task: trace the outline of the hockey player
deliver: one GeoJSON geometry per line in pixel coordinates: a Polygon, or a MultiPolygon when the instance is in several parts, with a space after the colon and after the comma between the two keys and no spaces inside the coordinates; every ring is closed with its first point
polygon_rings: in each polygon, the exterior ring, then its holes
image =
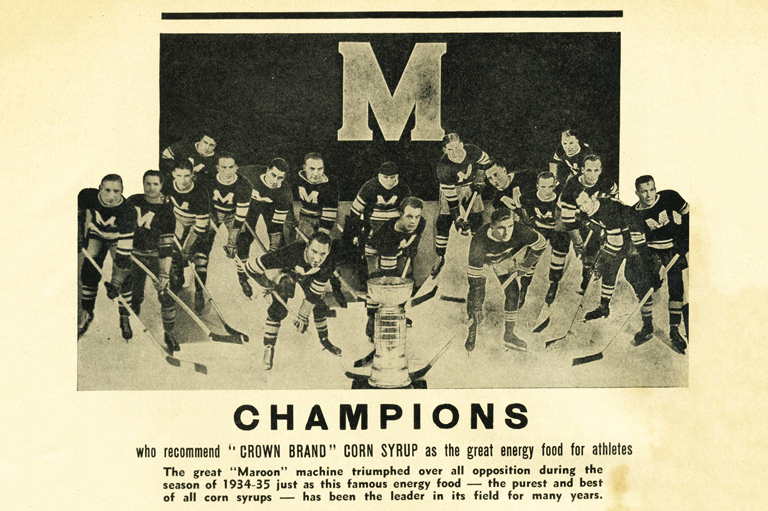
{"type": "Polygon", "coordinates": [[[601,177],[602,171],[602,161],[598,155],[589,155],[584,158],[584,168],[581,174],[569,180],[565,184],[559,202],[561,209],[561,221],[573,244],[575,252],[582,260],[583,267],[582,272],[581,294],[585,290],[589,282],[590,274],[600,247],[599,236],[592,236],[587,247],[584,242],[588,234],[589,224],[582,222],[577,201],[583,191],[591,198],[615,198],[618,194],[618,187],[614,182],[605,177],[601,177]]]}
{"type": "MultiPolygon", "coordinates": [[[[484,319],[483,304],[485,300],[485,290],[486,278],[483,273],[483,265],[489,265],[502,283],[516,275],[528,276],[532,275],[536,263],[546,247],[546,241],[541,234],[521,223],[515,223],[513,212],[506,207],[495,209],[491,216],[491,222],[481,227],[471,241],[468,258],[467,274],[469,282],[469,291],[467,299],[467,310],[469,317],[473,320],[465,347],[469,351],[474,350],[477,327],[484,319]]],[[[507,348],[523,351],[527,351],[527,343],[514,334],[514,329],[518,311],[521,306],[520,299],[520,289],[516,280],[507,285],[505,292],[505,317],[504,343],[507,348]]]]}
{"type": "Polygon", "coordinates": [[[317,153],[309,153],[304,158],[304,165],[299,174],[298,192],[301,203],[299,222],[299,228],[305,235],[310,236],[317,230],[330,235],[336,221],[338,209],[339,195],[337,181],[332,177],[325,173],[324,161],[321,155],[317,153]]]}
{"type": "Polygon", "coordinates": [[[205,178],[212,178],[215,174],[216,159],[215,154],[216,141],[209,130],[203,130],[193,139],[196,141],[183,140],[175,143],[163,150],[161,157],[160,168],[169,178],[178,160],[189,160],[192,164],[193,176],[196,180],[199,175],[205,178]]]}
{"type": "MultiPolygon", "coordinates": [[[[221,225],[227,226],[228,241],[224,248],[225,253],[228,258],[234,258],[237,252],[237,241],[250,206],[252,193],[252,186],[248,179],[238,174],[238,168],[234,154],[223,152],[218,154],[217,174],[208,182],[207,191],[211,206],[210,217],[214,228],[209,229],[206,240],[201,251],[205,257],[200,259],[200,263],[207,267],[209,257],[216,235],[221,225]]],[[[248,297],[252,296],[252,290],[245,273],[237,272],[244,294],[248,297]]]]}
{"type": "Polygon", "coordinates": [[[559,214],[558,203],[559,195],[556,190],[556,180],[554,174],[548,170],[537,175],[536,190],[523,193],[520,200],[525,221],[548,240],[552,248],[550,262],[549,279],[550,285],[545,298],[545,304],[550,305],[554,302],[560,281],[563,275],[565,259],[569,250],[570,240],[567,233],[556,229],[556,225],[559,214]]]}
{"type": "MultiPolygon", "coordinates": [[[[149,170],[144,173],[143,182],[144,193],[131,196],[127,201],[137,212],[137,226],[135,231],[132,255],[138,259],[159,278],[155,285],[158,292],[164,331],[164,338],[169,354],[181,349],[173,334],[176,315],[175,301],[165,291],[169,288],[174,292],[179,291],[183,283],[176,278],[171,282],[171,274],[172,256],[174,244],[173,239],[176,222],[172,204],[165,201],[161,193],[163,182],[162,174],[156,170],[149,170]]],[[[143,302],[147,274],[133,262],[131,279],[133,288],[131,307],[138,316],[143,302]]]]}
{"type": "Polygon", "coordinates": [[[496,162],[491,167],[486,170],[486,177],[488,181],[496,190],[496,192],[492,203],[494,208],[505,207],[511,210],[517,215],[516,219],[521,220],[521,204],[520,200],[522,195],[536,190],[536,174],[531,171],[508,172],[505,167],[496,162]]]}
{"type": "Polygon", "coordinates": [[[550,164],[550,170],[556,177],[557,182],[563,187],[570,178],[580,175],[583,169],[585,157],[593,154],[592,148],[588,144],[580,142],[576,130],[571,129],[567,129],[561,133],[561,142],[553,156],[553,160],[550,164]]]}
{"type": "MultiPolygon", "coordinates": [[[[126,282],[130,272],[130,257],[136,225],[136,211],[128,204],[123,196],[123,180],[118,174],[108,174],[102,180],[98,189],[92,188],[83,189],[78,196],[78,245],[86,249],[99,266],[103,266],[107,252],[111,252],[113,261],[111,282],[105,282],[108,297],[114,300],[120,293],[129,305],[132,297],[130,282],[126,282]]],[[[81,310],[78,322],[78,339],[84,334],[92,322],[101,273],[89,260],[84,259],[81,270],[81,310]]],[[[120,325],[123,338],[127,340],[133,336],[129,318],[129,311],[121,305],[119,309],[120,325]]]]}
{"type": "MultiPolygon", "coordinates": [[[[404,199],[400,205],[400,217],[391,219],[384,223],[376,232],[366,245],[365,251],[370,279],[385,276],[401,277],[410,260],[409,272],[405,275],[411,274],[420,241],[426,225],[426,221],[422,215],[424,204],[420,199],[411,196],[404,199]]],[[[366,302],[368,321],[366,328],[366,335],[373,343],[374,323],[374,317],[379,305],[368,296],[366,302]]]]}
{"type": "MultiPolygon", "coordinates": [[[[649,174],[637,178],[635,182],[636,193],[639,200],[632,208],[635,221],[632,225],[632,239],[641,255],[646,248],[648,252],[646,264],[625,273],[639,296],[643,296],[649,287],[642,285],[642,275],[637,275],[637,270],[641,269],[649,274],[653,286],[657,289],[661,285],[659,271],[662,265],[667,266],[675,254],[680,254],[680,259],[667,272],[669,295],[668,311],[670,328],[669,335],[673,347],[683,355],[687,347],[686,341],[679,331],[682,316],[685,323],[686,335],[689,335],[688,320],[688,304],[683,304],[685,294],[683,276],[683,271],[688,267],[687,258],[689,234],[689,205],[678,193],[672,190],[657,191],[654,179],[649,174]]],[[[632,345],[638,346],[650,340],[653,335],[652,315],[653,297],[651,296],[641,309],[643,328],[636,334],[632,345]]]]}
{"type": "MultiPolygon", "coordinates": [[[[356,244],[360,251],[357,255],[359,261],[363,263],[364,252],[367,241],[386,221],[400,216],[399,207],[404,198],[411,195],[409,186],[400,180],[398,166],[392,162],[384,162],[379,168],[377,177],[366,182],[361,188],[352,204],[350,214],[344,226],[344,237],[357,240],[356,244]]],[[[365,281],[367,277],[367,270],[364,264],[359,269],[360,281],[365,281]]]]}
{"type": "MultiPolygon", "coordinates": [[[[176,272],[175,278],[182,282],[184,268],[187,263],[192,264],[200,279],[204,285],[207,278],[207,256],[204,252],[209,222],[210,203],[207,193],[207,189],[195,183],[193,176],[192,162],[188,160],[178,160],[172,174],[173,178],[172,182],[164,184],[164,194],[173,205],[173,209],[176,220],[174,235],[182,249],[174,251],[173,271],[176,272]]],[[[202,288],[197,288],[195,294],[195,310],[198,314],[204,309],[205,301],[202,288]]]]}
{"type": "Polygon", "coordinates": [[[629,208],[619,201],[608,197],[598,198],[589,195],[586,191],[582,191],[577,199],[577,203],[583,216],[583,222],[591,224],[590,228],[601,234],[595,238],[602,240],[602,246],[595,260],[594,275],[601,280],[601,296],[600,305],[594,310],[587,313],[584,319],[588,321],[607,317],[610,312],[610,302],[616,286],[616,281],[619,269],[622,263],[630,254],[632,244],[628,225],[629,219],[629,208]]]}
{"type": "MultiPolygon", "coordinates": [[[[237,239],[237,254],[240,261],[246,261],[249,257],[251,245],[254,239],[251,229],[255,232],[259,216],[264,220],[269,238],[269,251],[272,252],[281,246],[283,235],[283,228],[289,209],[293,207],[293,199],[289,186],[284,182],[288,167],[287,162],[281,158],[274,158],[267,167],[257,167],[257,171],[250,180],[253,186],[250,206],[245,219],[246,229],[242,229],[237,239]]],[[[245,295],[250,296],[250,289],[242,262],[238,264],[238,276],[245,295]]]]}
{"type": "Polygon", "coordinates": [[[492,166],[492,161],[486,153],[474,145],[464,144],[455,132],[443,137],[442,144],[443,155],[437,165],[437,175],[440,186],[440,207],[436,223],[435,250],[438,258],[432,269],[432,275],[436,276],[444,265],[451,225],[455,224],[458,231],[465,235],[478,229],[482,221],[483,201],[479,196],[464,220],[460,211],[468,206],[473,194],[481,195],[485,185],[485,171],[492,166]]]}
{"type": "MultiPolygon", "coordinates": [[[[334,269],[329,257],[331,245],[330,237],[325,233],[317,232],[307,242],[299,241],[247,261],[245,268],[248,273],[264,290],[266,295],[273,291],[286,301],[294,296],[296,283],[302,287],[305,297],[300,307],[294,324],[299,332],[304,333],[308,327],[309,315],[313,314],[316,327],[321,345],[334,355],[341,356],[341,349],[330,343],[326,318],[328,309],[323,300],[324,289],[334,269]],[[280,270],[275,281],[269,279],[264,273],[270,270],[280,270]]],[[[268,309],[264,340],[265,349],[263,362],[267,371],[273,367],[274,350],[281,321],[287,316],[287,309],[277,300],[273,300],[268,309]]]]}

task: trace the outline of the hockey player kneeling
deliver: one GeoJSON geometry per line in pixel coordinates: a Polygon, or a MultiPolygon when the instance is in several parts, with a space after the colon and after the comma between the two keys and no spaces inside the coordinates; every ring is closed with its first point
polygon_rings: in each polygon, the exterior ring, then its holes
{"type": "MultiPolygon", "coordinates": [[[[314,314],[314,319],[321,345],[334,355],[341,356],[341,349],[329,342],[327,320],[328,307],[323,300],[323,292],[334,269],[329,257],[331,240],[327,234],[318,231],[307,242],[299,241],[250,260],[245,264],[246,271],[264,290],[265,295],[275,293],[285,302],[294,296],[296,283],[300,284],[306,296],[293,323],[299,332],[304,333],[308,326],[310,313],[314,314]],[[274,269],[281,271],[275,282],[265,275],[265,271],[274,269]]],[[[273,365],[274,350],[280,325],[288,312],[284,305],[275,299],[267,310],[267,319],[263,341],[265,346],[264,361],[265,369],[270,370],[273,365]]]]}
{"type": "Polygon", "coordinates": [[[503,207],[495,210],[491,216],[491,222],[481,227],[470,243],[467,274],[469,283],[469,292],[467,300],[467,310],[469,318],[473,320],[465,347],[469,351],[474,350],[477,327],[484,319],[483,305],[485,298],[486,278],[483,274],[483,265],[490,265],[499,281],[505,283],[505,322],[504,343],[506,348],[527,351],[527,343],[513,333],[519,308],[523,305],[528,284],[536,263],[546,247],[546,241],[541,234],[521,223],[515,223],[512,210],[503,207]],[[522,287],[518,283],[516,277],[521,277],[522,287]],[[523,260],[518,263],[518,253],[523,260]]]}

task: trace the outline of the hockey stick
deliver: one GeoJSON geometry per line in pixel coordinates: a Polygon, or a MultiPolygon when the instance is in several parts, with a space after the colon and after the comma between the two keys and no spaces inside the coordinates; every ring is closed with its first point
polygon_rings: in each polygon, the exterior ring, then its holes
{"type": "Polygon", "coordinates": [[[565,335],[550,340],[545,342],[545,350],[549,351],[558,347],[560,342],[567,337],[572,333],[572,329],[581,310],[583,306],[587,293],[589,286],[592,282],[592,274],[590,274],[590,279],[580,301],[578,308],[577,308],[573,318],[565,335]]]}
{"type": "MultiPolygon", "coordinates": [[[[628,316],[614,335],[601,351],[592,355],[574,358],[572,362],[572,366],[580,365],[603,359],[603,354],[611,344],[623,330],[629,321],[643,306],[654,292],[654,288],[652,286],[646,293],[643,298],[628,316]]],[[[666,278],[667,273],[674,265],[679,258],[679,254],[675,254],[666,267],[664,267],[664,277],[666,278]]]]}
{"type": "MultiPolygon", "coordinates": [[[[193,268],[193,273],[198,284],[201,288],[208,296],[208,298],[220,320],[225,330],[230,334],[234,336],[240,336],[241,342],[236,343],[241,344],[244,342],[249,342],[249,337],[245,334],[231,327],[226,321],[221,311],[207,288],[204,284],[201,277],[193,268]]],[[[183,250],[179,240],[174,236],[174,240],[180,252],[184,251],[183,250]]],[[[214,230],[218,232],[215,227],[214,230]]]]}
{"type": "Polygon", "coordinates": [[[435,285],[431,290],[424,294],[420,296],[418,296],[422,289],[426,287],[428,282],[436,280],[434,276],[429,276],[424,282],[414,296],[415,297],[410,298],[406,305],[410,304],[410,308],[414,308],[423,303],[433,298],[436,294],[438,289],[438,285],[435,285]]]}
{"type": "MultiPolygon", "coordinates": [[[[543,331],[550,323],[553,302],[552,304],[546,305],[546,309],[544,309],[544,304],[542,304],[542,308],[537,316],[537,321],[538,325],[531,331],[534,333],[539,333],[543,331]],[[539,316],[540,318],[543,311],[546,315],[545,319],[544,319],[539,322],[539,316]]],[[[590,240],[594,231],[591,228],[584,243],[584,247],[586,247],[590,240]]],[[[561,281],[564,277],[571,259],[569,257],[566,261],[563,271],[561,281]]]]}
{"type": "MultiPolygon", "coordinates": [[[[176,367],[182,367],[193,370],[202,374],[207,374],[207,366],[194,362],[173,357],[171,353],[164,358],[170,364],[176,367]]],[[[168,350],[156,339],[122,296],[118,294],[117,298],[120,304],[127,309],[129,313],[141,326],[143,331],[159,346],[163,353],[168,353],[168,350]]],[[[85,256],[99,273],[104,277],[102,268],[96,262],[90,254],[85,248],[80,248],[85,256]]]]}
{"type": "MultiPolygon", "coordinates": [[[[172,291],[169,289],[164,290],[191,318],[203,331],[212,341],[235,344],[243,344],[239,335],[223,335],[212,332],[198,316],[172,291]]],[[[137,258],[132,255],[133,260],[155,283],[159,279],[137,258]]]]}
{"type": "MultiPolygon", "coordinates": [[[[473,194],[469,203],[460,216],[460,218],[464,221],[466,221],[471,211],[478,194],[477,192],[473,192],[473,194]]],[[[461,204],[460,207],[461,209],[461,204]]]]}
{"type": "MultiPolygon", "coordinates": [[[[347,290],[355,299],[355,301],[365,301],[365,299],[360,297],[356,291],[344,280],[334,267],[333,275],[336,276],[343,286],[346,286],[347,290]]],[[[297,232],[304,242],[308,242],[309,238],[297,227],[295,227],[296,232],[297,232]]]]}
{"type": "MultiPolygon", "coordinates": [[[[440,299],[443,300],[458,303],[466,303],[466,298],[461,297],[457,297],[445,295],[441,295],[440,299]]],[[[517,276],[519,272],[519,269],[517,269],[510,274],[510,276],[502,284],[502,291],[506,290],[506,289],[517,276]]],[[[510,258],[514,261],[516,257],[522,253],[529,245],[527,245],[522,248],[510,258]]]]}
{"type": "MultiPolygon", "coordinates": [[[[448,349],[450,346],[460,334],[460,332],[454,335],[433,358],[429,361],[427,365],[416,371],[409,373],[411,380],[415,380],[422,379],[432,368],[448,349]]],[[[470,327],[474,324],[474,319],[469,319],[465,324],[465,326],[470,327]]]]}

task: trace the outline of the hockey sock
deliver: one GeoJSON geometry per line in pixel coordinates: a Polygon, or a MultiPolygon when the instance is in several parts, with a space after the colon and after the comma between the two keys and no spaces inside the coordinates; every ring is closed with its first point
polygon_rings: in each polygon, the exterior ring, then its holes
{"type": "Polygon", "coordinates": [[[268,318],[266,322],[263,344],[266,346],[275,346],[279,329],[280,327],[280,322],[272,320],[268,318]]]}

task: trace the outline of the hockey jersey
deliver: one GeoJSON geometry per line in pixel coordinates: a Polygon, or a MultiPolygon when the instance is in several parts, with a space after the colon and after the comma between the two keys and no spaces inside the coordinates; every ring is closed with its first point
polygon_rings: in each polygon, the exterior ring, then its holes
{"type": "Polygon", "coordinates": [[[655,203],[650,207],[645,207],[640,201],[632,207],[634,218],[631,228],[633,242],[637,245],[647,244],[649,248],[660,250],[673,248],[675,241],[681,237],[688,238],[687,221],[689,210],[689,204],[674,190],[663,190],[658,192],[655,203]]]}
{"type": "Polygon", "coordinates": [[[478,177],[478,171],[484,171],[492,166],[493,162],[487,154],[476,146],[469,144],[464,144],[466,155],[462,162],[456,163],[452,161],[444,154],[437,165],[437,175],[440,186],[441,195],[448,202],[448,207],[452,209],[458,207],[458,197],[457,188],[471,185],[478,177]]]}
{"type": "Polygon", "coordinates": [[[584,167],[584,157],[594,154],[592,149],[588,144],[580,143],[580,151],[572,156],[568,156],[562,146],[563,145],[559,145],[553,157],[553,162],[557,164],[557,173],[556,177],[558,182],[561,187],[565,186],[566,182],[572,177],[580,175],[584,167]]]}
{"type": "Polygon", "coordinates": [[[510,173],[511,180],[509,186],[504,190],[496,190],[493,202],[494,208],[505,207],[514,211],[521,207],[521,197],[525,194],[529,194],[532,190],[535,194],[536,186],[536,176],[534,172],[528,171],[510,173]]]}
{"type": "Polygon", "coordinates": [[[539,197],[537,190],[533,190],[523,194],[520,198],[521,207],[525,212],[525,216],[534,228],[541,232],[554,230],[558,216],[558,204],[559,196],[556,192],[550,200],[544,200],[539,197]]]}
{"type": "Polygon", "coordinates": [[[174,181],[167,182],[163,192],[167,199],[173,206],[173,210],[177,221],[176,234],[177,238],[182,242],[189,228],[193,228],[198,235],[205,233],[208,227],[210,207],[210,204],[206,189],[193,182],[191,188],[185,191],[180,191],[174,181]]]}
{"type": "Polygon", "coordinates": [[[357,215],[362,215],[367,222],[383,222],[390,219],[399,217],[400,215],[398,208],[403,199],[411,195],[410,189],[407,184],[400,182],[389,190],[382,186],[377,177],[366,182],[360,190],[355,199],[351,207],[352,212],[357,215]]]}
{"type": "Polygon", "coordinates": [[[247,216],[247,220],[254,228],[259,216],[263,216],[269,233],[281,232],[285,223],[289,209],[293,207],[293,197],[289,186],[284,180],[278,188],[269,188],[264,181],[264,175],[268,169],[264,166],[256,166],[254,175],[248,177],[253,186],[251,198],[251,202],[247,216]]]}
{"type": "Polygon", "coordinates": [[[235,182],[225,185],[219,180],[218,175],[209,182],[208,193],[209,191],[211,202],[211,212],[214,222],[219,225],[233,214],[235,216],[233,226],[234,229],[238,229],[242,226],[248,211],[251,202],[252,190],[252,184],[244,177],[238,174],[235,182]]]}
{"type": "Polygon", "coordinates": [[[121,267],[127,267],[133,244],[134,233],[136,225],[136,211],[128,203],[125,198],[121,196],[121,202],[115,206],[107,206],[99,199],[99,190],[94,188],[85,188],[78,194],[78,224],[82,225],[87,222],[85,234],[88,238],[96,238],[106,243],[116,243],[116,263],[121,267]]]}
{"type": "Polygon", "coordinates": [[[298,187],[298,192],[301,203],[300,214],[307,217],[320,219],[319,228],[326,229],[329,233],[333,228],[337,217],[339,197],[338,186],[336,179],[326,173],[320,183],[313,184],[306,179],[306,174],[303,170],[299,172],[298,187]]]}
{"type": "Polygon", "coordinates": [[[618,194],[618,187],[614,182],[603,176],[600,176],[595,184],[589,187],[583,184],[583,175],[580,175],[567,182],[560,197],[561,217],[568,231],[578,228],[579,210],[577,203],[577,199],[582,192],[586,192],[591,198],[616,198],[618,194]]]}
{"type": "Polygon", "coordinates": [[[424,217],[421,217],[415,231],[411,233],[398,231],[395,227],[399,219],[390,219],[381,226],[367,243],[365,249],[366,256],[371,257],[380,256],[380,266],[382,271],[386,272],[392,272],[397,266],[397,261],[404,253],[409,252],[414,254],[420,242],[421,237],[426,227],[426,221],[424,217]]]}
{"type": "Polygon", "coordinates": [[[140,252],[148,252],[157,251],[160,258],[171,256],[173,244],[172,237],[174,233],[176,221],[172,204],[168,202],[156,203],[149,203],[143,194],[135,194],[128,199],[128,203],[136,210],[137,218],[137,224],[134,236],[133,249],[140,252]]]}

